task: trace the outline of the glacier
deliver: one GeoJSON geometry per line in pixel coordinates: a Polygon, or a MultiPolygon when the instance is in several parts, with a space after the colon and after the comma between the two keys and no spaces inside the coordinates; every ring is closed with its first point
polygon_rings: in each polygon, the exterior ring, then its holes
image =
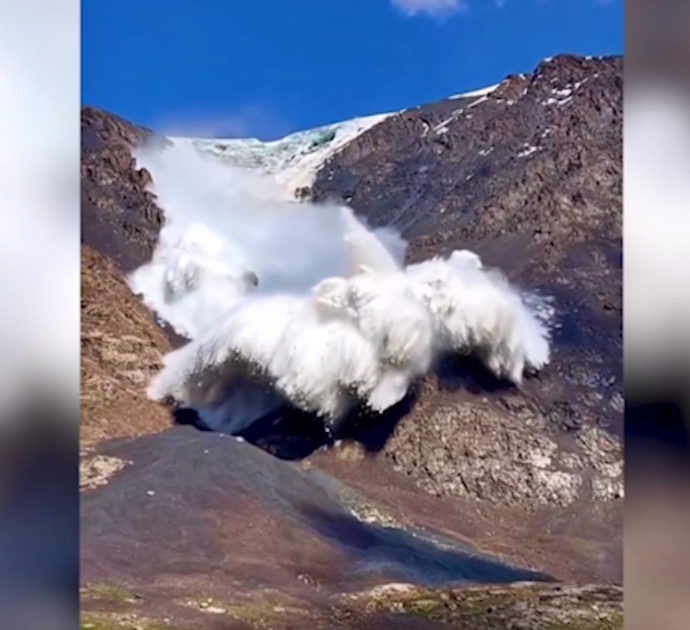
{"type": "Polygon", "coordinates": [[[312,185],[317,171],[328,159],[360,135],[394,114],[385,113],[363,117],[360,117],[304,131],[294,133],[274,141],[262,141],[255,138],[229,139],[181,138],[170,138],[178,144],[189,144],[203,154],[214,156],[227,165],[243,169],[258,171],[272,175],[277,183],[283,187],[283,199],[294,199],[295,191],[312,185]]]}

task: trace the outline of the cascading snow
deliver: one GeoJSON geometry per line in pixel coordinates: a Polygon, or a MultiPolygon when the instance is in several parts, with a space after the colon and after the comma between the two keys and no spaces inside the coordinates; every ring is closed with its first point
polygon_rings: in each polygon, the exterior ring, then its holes
{"type": "Polygon", "coordinates": [[[198,153],[189,143],[177,142],[168,148],[138,152],[137,161],[151,172],[159,202],[167,217],[152,259],[129,278],[132,287],[159,316],[192,341],[164,357],[164,368],[151,382],[148,395],[156,401],[171,400],[195,409],[207,427],[236,433],[286,402],[321,417],[329,426],[343,418],[355,405],[361,404],[381,413],[403,399],[412,383],[429,371],[437,357],[446,353],[474,354],[498,377],[520,382],[526,370],[539,370],[550,360],[547,324],[498,271],[485,269],[477,255],[465,250],[404,267],[405,244],[392,230],[368,230],[347,207],[286,201],[273,176],[233,167],[198,153]]]}

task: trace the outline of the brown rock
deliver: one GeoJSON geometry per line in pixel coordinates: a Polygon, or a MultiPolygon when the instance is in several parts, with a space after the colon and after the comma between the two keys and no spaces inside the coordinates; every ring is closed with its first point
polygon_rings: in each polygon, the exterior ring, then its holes
{"type": "Polygon", "coordinates": [[[158,233],[163,222],[163,213],[156,204],[155,196],[146,189],[151,183],[151,175],[144,169],[138,169],[131,153],[133,148],[146,142],[163,141],[148,130],[133,125],[111,114],[89,107],[84,107],[81,116],[82,147],[81,166],[81,210],[82,242],[112,258],[123,270],[130,271],[149,260],[157,239],[158,233]]]}
{"type": "Polygon", "coordinates": [[[82,446],[88,447],[103,439],[124,436],[134,436],[158,431],[170,426],[170,415],[167,409],[147,399],[145,391],[149,380],[160,368],[162,355],[170,350],[170,343],[154,322],[151,313],[130,290],[116,265],[102,254],[82,245],[81,264],[81,411],[80,435],[82,446]]]}

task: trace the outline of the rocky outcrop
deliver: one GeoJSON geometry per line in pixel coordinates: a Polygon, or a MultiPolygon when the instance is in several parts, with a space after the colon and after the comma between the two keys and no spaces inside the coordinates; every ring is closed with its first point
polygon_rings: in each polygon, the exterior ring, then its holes
{"type": "Polygon", "coordinates": [[[338,198],[347,202],[373,225],[396,225],[412,243],[410,258],[429,257],[465,243],[511,234],[527,235],[542,246],[534,260],[526,261],[530,267],[554,269],[575,241],[620,242],[621,186],[622,62],[620,58],[588,59],[563,55],[540,64],[532,74],[508,77],[490,95],[449,100],[404,111],[385,120],[346,146],[321,168],[313,187],[313,199],[338,198]]]}
{"type": "Polygon", "coordinates": [[[600,428],[587,417],[577,429],[563,429],[544,413],[544,404],[516,394],[505,394],[501,400],[487,396],[455,395],[436,391],[433,382],[427,381],[417,404],[401,422],[383,449],[396,469],[410,475],[421,487],[434,494],[464,496],[505,505],[533,507],[548,505],[567,507],[581,497],[590,503],[620,499],[623,494],[621,446],[619,438],[600,428]]]}
{"type": "Polygon", "coordinates": [[[162,356],[170,350],[170,343],[154,322],[151,313],[131,291],[114,262],[102,254],[82,245],[81,260],[81,355],[80,440],[83,451],[104,439],[123,436],[134,436],[158,431],[171,425],[170,415],[167,409],[148,400],[145,391],[149,380],[162,366],[162,356]]]}
{"type": "Polygon", "coordinates": [[[150,131],[131,124],[111,114],[86,106],[81,112],[81,213],[82,243],[109,256],[125,271],[131,271],[150,259],[163,219],[162,211],[156,204],[155,196],[146,189],[151,182],[151,175],[144,169],[137,169],[132,153],[133,148],[146,142],[164,140],[154,137],[150,131]]]}

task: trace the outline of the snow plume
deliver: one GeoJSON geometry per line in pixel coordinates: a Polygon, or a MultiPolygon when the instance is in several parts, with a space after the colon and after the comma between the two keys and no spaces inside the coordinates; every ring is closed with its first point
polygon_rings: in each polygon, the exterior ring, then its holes
{"type": "Polygon", "coordinates": [[[492,373],[519,383],[525,369],[540,369],[549,359],[547,328],[523,298],[498,272],[485,269],[477,255],[465,250],[404,268],[405,243],[392,231],[367,229],[347,207],[280,201],[282,191],[270,176],[230,167],[195,151],[191,145],[180,141],[167,149],[139,152],[136,160],[150,171],[166,218],[152,261],[134,272],[130,279],[132,287],[159,316],[193,341],[164,357],[164,368],[150,384],[149,396],[156,400],[172,399],[195,409],[210,428],[236,432],[287,401],[300,409],[319,415],[330,425],[343,417],[359,402],[380,413],[402,399],[413,381],[427,372],[440,352],[476,353],[492,373]]]}

